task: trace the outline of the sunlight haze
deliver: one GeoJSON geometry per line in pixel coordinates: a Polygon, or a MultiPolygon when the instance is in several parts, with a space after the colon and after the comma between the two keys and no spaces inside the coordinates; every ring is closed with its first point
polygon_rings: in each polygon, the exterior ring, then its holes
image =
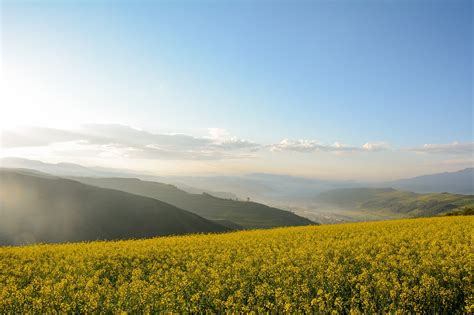
{"type": "Polygon", "coordinates": [[[386,180],[473,167],[472,85],[472,3],[468,1],[432,1],[428,7],[423,1],[388,2],[319,1],[275,2],[255,2],[233,1],[226,5],[213,1],[177,3],[164,1],[120,2],[112,6],[112,2],[2,1],[1,10],[2,49],[1,102],[2,157],[14,156],[50,162],[71,162],[89,166],[117,167],[164,175],[244,174],[258,172],[338,179],[386,180]]]}

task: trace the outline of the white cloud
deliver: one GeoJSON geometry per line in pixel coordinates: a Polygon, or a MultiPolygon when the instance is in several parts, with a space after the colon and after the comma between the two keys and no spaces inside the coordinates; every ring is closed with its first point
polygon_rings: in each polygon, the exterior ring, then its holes
{"type": "Polygon", "coordinates": [[[474,142],[458,143],[460,142],[454,142],[449,144],[425,144],[420,147],[415,147],[409,148],[406,150],[421,153],[445,154],[460,155],[474,155],[474,142]]]}
{"type": "Polygon", "coordinates": [[[463,156],[470,155],[472,158],[474,151],[474,142],[461,143],[455,142],[448,144],[427,144],[417,147],[401,149],[391,149],[386,142],[367,142],[360,146],[352,146],[337,142],[330,144],[324,144],[315,140],[307,139],[292,140],[286,138],[277,143],[269,145],[258,144],[252,141],[231,136],[226,130],[218,128],[211,128],[207,129],[209,135],[199,137],[183,134],[172,134],[154,133],[124,125],[114,124],[87,124],[75,129],[63,129],[40,127],[26,127],[9,130],[3,130],[0,136],[0,147],[11,150],[18,149],[27,150],[32,147],[49,149],[54,153],[59,148],[69,148],[72,155],[74,150],[77,155],[88,154],[100,157],[116,157],[165,160],[210,160],[235,159],[253,157],[255,152],[265,148],[278,152],[285,151],[305,153],[326,152],[337,154],[365,152],[378,152],[386,150],[463,156]],[[67,146],[57,146],[67,142],[67,146]]]}
{"type": "Polygon", "coordinates": [[[314,140],[305,140],[307,139],[297,140],[284,139],[276,144],[271,145],[270,148],[273,151],[292,151],[306,153],[315,152],[319,151],[336,153],[347,152],[362,152],[366,151],[373,152],[380,151],[388,149],[388,145],[384,142],[374,143],[366,143],[360,147],[348,146],[336,141],[333,145],[327,145],[321,144],[314,140]]]}
{"type": "Polygon", "coordinates": [[[222,159],[248,157],[248,153],[259,149],[260,145],[249,141],[228,136],[228,133],[220,129],[214,132],[214,137],[197,137],[181,134],[156,134],[127,126],[114,124],[90,124],[81,126],[78,130],[66,130],[38,127],[31,127],[19,129],[12,131],[3,131],[1,139],[1,146],[5,148],[46,146],[58,143],[74,142],[78,150],[92,150],[100,152],[98,156],[121,156],[133,158],[176,160],[222,159]]]}
{"type": "Polygon", "coordinates": [[[279,142],[279,143],[271,145],[270,147],[272,151],[286,151],[307,152],[312,152],[316,150],[320,146],[316,141],[312,140],[296,140],[284,139],[279,142]]]}
{"type": "Polygon", "coordinates": [[[389,149],[389,145],[387,143],[383,142],[378,142],[374,143],[366,142],[362,147],[363,150],[367,151],[371,151],[375,152],[380,151],[387,150],[389,149]]]}

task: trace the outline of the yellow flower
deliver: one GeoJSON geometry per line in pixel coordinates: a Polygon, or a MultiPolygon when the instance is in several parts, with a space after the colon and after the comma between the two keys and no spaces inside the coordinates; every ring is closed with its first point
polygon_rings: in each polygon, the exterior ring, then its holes
{"type": "Polygon", "coordinates": [[[470,313],[474,312],[474,293],[471,286],[474,280],[472,243],[474,232],[474,217],[445,217],[378,222],[255,230],[216,235],[195,235],[141,240],[16,247],[0,247],[0,313],[143,313],[172,312],[289,313],[470,313]]]}

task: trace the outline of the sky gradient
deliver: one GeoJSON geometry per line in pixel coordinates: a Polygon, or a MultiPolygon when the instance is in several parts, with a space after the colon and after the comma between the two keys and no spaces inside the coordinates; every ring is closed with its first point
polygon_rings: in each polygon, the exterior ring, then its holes
{"type": "Polygon", "coordinates": [[[387,179],[473,166],[473,103],[472,58],[473,34],[472,1],[448,1],[60,1],[1,1],[2,156],[14,155],[53,161],[69,161],[105,166],[109,165],[171,173],[241,173],[259,171],[301,175],[359,179],[387,179]],[[120,141],[139,129],[148,141],[120,141]],[[177,134],[187,136],[184,146],[177,134]],[[57,136],[66,129],[69,136],[57,136]]]}

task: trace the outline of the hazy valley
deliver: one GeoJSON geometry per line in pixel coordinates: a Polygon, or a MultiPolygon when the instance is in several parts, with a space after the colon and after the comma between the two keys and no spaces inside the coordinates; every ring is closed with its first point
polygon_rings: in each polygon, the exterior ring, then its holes
{"type": "MultiPolygon", "coordinates": [[[[352,181],[340,182],[265,174],[253,174],[237,177],[163,177],[132,173],[126,171],[91,168],[68,163],[51,164],[30,160],[8,158],[0,160],[5,168],[1,169],[1,239],[3,244],[23,244],[39,242],[58,242],[106,239],[123,239],[202,232],[220,232],[236,230],[375,220],[436,216],[474,207],[474,196],[442,192],[418,193],[390,188],[360,187],[365,184],[352,181]]],[[[421,182],[426,182],[425,190],[435,185],[449,191],[451,186],[457,190],[472,191],[472,168],[454,173],[438,174],[413,179],[417,187],[422,187],[421,182]]],[[[411,180],[403,180],[404,185],[411,185],[411,180]]]]}

